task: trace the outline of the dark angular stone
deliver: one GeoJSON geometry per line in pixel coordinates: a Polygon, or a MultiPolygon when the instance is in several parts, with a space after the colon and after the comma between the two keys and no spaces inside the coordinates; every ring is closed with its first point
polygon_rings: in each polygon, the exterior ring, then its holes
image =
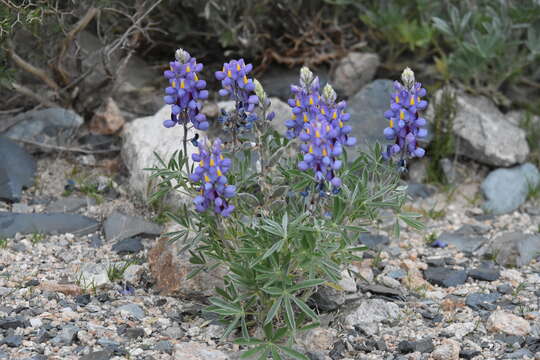
{"type": "Polygon", "coordinates": [[[121,255],[138,253],[144,249],[144,246],[142,245],[141,238],[137,237],[133,237],[135,238],[130,238],[122,240],[118,242],[112,246],[112,250],[121,255]]]}
{"type": "Polygon", "coordinates": [[[17,347],[21,346],[22,342],[22,336],[15,335],[11,335],[6,337],[1,342],[9,347],[17,347]]]}
{"type": "Polygon", "coordinates": [[[359,240],[361,244],[366,246],[370,249],[375,250],[380,250],[386,245],[390,244],[390,239],[388,236],[382,235],[367,234],[364,234],[360,235],[359,240]]]}
{"type": "Polygon", "coordinates": [[[468,306],[474,310],[495,310],[496,308],[495,302],[499,299],[500,295],[496,293],[485,294],[481,293],[473,293],[468,295],[465,302],[467,306],[468,306]]]}
{"type": "Polygon", "coordinates": [[[467,272],[464,270],[455,270],[450,268],[440,267],[430,267],[423,273],[428,281],[433,284],[445,287],[451,287],[463,284],[467,278],[467,272]]]}
{"type": "Polygon", "coordinates": [[[26,328],[29,324],[27,320],[19,317],[5,317],[7,318],[0,319],[0,329],[9,329],[26,328]]]}
{"type": "Polygon", "coordinates": [[[140,337],[144,337],[145,335],[144,329],[140,328],[128,328],[127,330],[126,328],[125,335],[126,337],[131,339],[135,339],[140,337]]]}
{"type": "Polygon", "coordinates": [[[510,294],[513,292],[513,288],[510,284],[506,283],[504,284],[500,284],[502,285],[497,286],[497,291],[502,294],[510,294]]]}
{"type": "Polygon", "coordinates": [[[104,230],[105,236],[108,241],[119,241],[139,235],[160,235],[162,227],[157,224],[147,221],[140,217],[129,216],[116,211],[107,218],[104,224],[104,230]]]}
{"type": "Polygon", "coordinates": [[[500,276],[500,272],[498,268],[494,267],[481,267],[479,268],[470,270],[469,272],[469,276],[474,279],[484,281],[493,281],[498,280],[500,276]]]}
{"type": "Polygon", "coordinates": [[[113,351],[108,349],[106,350],[92,352],[82,356],[79,360],[107,360],[111,359],[113,355],[113,351]]]}
{"type": "Polygon", "coordinates": [[[75,301],[78,305],[82,306],[85,306],[90,303],[91,299],[91,298],[90,294],[80,294],[82,295],[78,295],[75,297],[75,301]]]}

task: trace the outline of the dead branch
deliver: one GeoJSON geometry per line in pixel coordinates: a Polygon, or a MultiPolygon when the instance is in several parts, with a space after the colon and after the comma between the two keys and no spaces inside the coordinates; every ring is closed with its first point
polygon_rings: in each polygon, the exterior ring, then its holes
{"type": "Polygon", "coordinates": [[[10,57],[15,63],[17,65],[22,69],[32,74],[41,80],[54,90],[58,91],[61,87],[42,70],[34,66],[26,61],[16,54],[11,44],[8,43],[7,52],[10,57]]]}
{"type": "Polygon", "coordinates": [[[121,149],[117,147],[108,149],[98,150],[93,150],[75,147],[68,147],[50,144],[41,143],[37,142],[27,139],[13,139],[16,141],[46,149],[64,152],[74,152],[86,154],[103,154],[115,152],[119,152],[121,149]]]}
{"type": "Polygon", "coordinates": [[[59,54],[56,60],[54,68],[60,77],[64,85],[69,84],[69,75],[67,71],[63,68],[62,63],[66,52],[70,45],[73,41],[76,35],[86,27],[94,17],[98,14],[99,10],[96,8],[89,8],[86,13],[74,26],[63,41],[60,50],[59,54]]]}
{"type": "Polygon", "coordinates": [[[36,100],[40,103],[49,107],[60,107],[58,104],[44,97],[43,97],[36,92],[22,85],[15,83],[11,83],[11,86],[18,92],[22,94],[30,97],[36,100]]]}

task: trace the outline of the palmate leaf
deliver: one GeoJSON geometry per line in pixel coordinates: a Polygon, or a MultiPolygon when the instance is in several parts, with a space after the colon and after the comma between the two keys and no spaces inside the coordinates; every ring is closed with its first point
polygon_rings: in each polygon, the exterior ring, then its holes
{"type": "Polygon", "coordinates": [[[319,319],[316,313],[311,309],[310,309],[308,305],[300,299],[298,298],[293,296],[292,299],[295,303],[301,310],[305,314],[318,323],[319,319]]]}
{"type": "Polygon", "coordinates": [[[291,330],[292,329],[296,329],[296,321],[294,313],[291,302],[290,296],[285,296],[284,299],[284,304],[286,312],[286,316],[287,322],[291,330]]]}
{"type": "Polygon", "coordinates": [[[324,284],[326,280],[320,279],[312,279],[304,281],[298,283],[291,287],[287,289],[287,291],[292,293],[299,290],[324,284]]]}
{"type": "Polygon", "coordinates": [[[294,359],[299,360],[309,360],[309,358],[308,357],[293,349],[289,347],[281,345],[277,345],[280,349],[283,352],[294,359]]]}
{"type": "Polygon", "coordinates": [[[272,306],[269,311],[265,320],[264,325],[268,324],[274,319],[278,312],[282,303],[283,297],[284,296],[281,296],[275,300],[272,306]]]}

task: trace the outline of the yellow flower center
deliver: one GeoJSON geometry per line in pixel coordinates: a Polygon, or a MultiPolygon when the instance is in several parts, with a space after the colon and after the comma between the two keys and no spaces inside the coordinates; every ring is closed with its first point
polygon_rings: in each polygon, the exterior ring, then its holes
{"type": "Polygon", "coordinates": [[[209,165],[212,167],[215,165],[215,162],[213,158],[211,158],[210,161],[209,165]]]}
{"type": "Polygon", "coordinates": [[[414,96],[411,96],[410,103],[410,105],[414,105],[415,103],[415,101],[414,96]]]}
{"type": "Polygon", "coordinates": [[[315,132],[315,136],[316,138],[320,138],[320,134],[319,130],[316,130],[315,132]]]}
{"type": "Polygon", "coordinates": [[[308,152],[311,153],[313,153],[313,149],[312,146],[309,146],[308,152]]]}
{"type": "Polygon", "coordinates": [[[309,135],[310,134],[310,130],[311,129],[307,128],[305,130],[307,135],[308,134],[309,135]]]}
{"type": "Polygon", "coordinates": [[[322,150],[322,154],[323,156],[327,156],[327,153],[326,148],[323,148],[322,150]]]}
{"type": "Polygon", "coordinates": [[[181,89],[184,89],[185,87],[184,80],[182,80],[180,86],[181,89]]]}
{"type": "Polygon", "coordinates": [[[309,121],[308,118],[307,113],[304,113],[303,117],[303,121],[307,123],[309,121]]]}
{"type": "Polygon", "coordinates": [[[343,125],[343,121],[340,121],[339,123],[339,127],[342,128],[343,128],[344,124],[343,125]]]}
{"type": "Polygon", "coordinates": [[[204,179],[205,177],[205,182],[210,182],[210,180],[208,176],[209,175],[205,175],[204,179]]]}
{"type": "Polygon", "coordinates": [[[171,85],[172,85],[173,88],[176,87],[176,81],[173,80],[171,85]]]}
{"type": "Polygon", "coordinates": [[[392,119],[390,119],[389,124],[390,128],[393,128],[394,127],[394,123],[392,119]]]}
{"type": "Polygon", "coordinates": [[[395,98],[395,102],[398,103],[399,103],[399,98],[397,95],[395,98]]]}
{"type": "Polygon", "coordinates": [[[190,65],[186,66],[186,71],[187,73],[191,72],[190,66],[188,66],[190,65]]]}
{"type": "Polygon", "coordinates": [[[217,171],[217,175],[219,176],[222,176],[222,173],[220,169],[218,167],[217,171]]]}
{"type": "Polygon", "coordinates": [[[199,164],[201,167],[204,167],[204,162],[202,159],[199,164]]]}
{"type": "Polygon", "coordinates": [[[223,155],[220,155],[220,160],[224,160],[224,159],[223,155]]]}
{"type": "Polygon", "coordinates": [[[241,69],[241,68],[240,64],[237,64],[237,71],[240,71],[241,69]]]}
{"type": "Polygon", "coordinates": [[[313,98],[314,97],[310,96],[309,103],[309,105],[313,105],[314,103],[313,98]]]}
{"type": "Polygon", "coordinates": [[[246,75],[244,75],[243,80],[244,84],[247,84],[248,83],[248,79],[246,75]]]}
{"type": "Polygon", "coordinates": [[[194,80],[197,81],[200,79],[198,77],[196,73],[194,76],[194,80]]]}
{"type": "Polygon", "coordinates": [[[323,115],[327,114],[326,113],[324,108],[321,108],[321,114],[323,115]]]}
{"type": "Polygon", "coordinates": [[[228,77],[232,77],[232,74],[231,70],[228,70],[227,75],[228,77]]]}
{"type": "Polygon", "coordinates": [[[299,107],[301,105],[299,100],[297,97],[296,102],[296,106],[299,107]]]}
{"type": "Polygon", "coordinates": [[[328,124],[326,127],[326,131],[329,132],[330,131],[330,127],[328,124]]]}
{"type": "Polygon", "coordinates": [[[404,112],[402,111],[400,111],[400,120],[403,120],[405,116],[404,112]]]}

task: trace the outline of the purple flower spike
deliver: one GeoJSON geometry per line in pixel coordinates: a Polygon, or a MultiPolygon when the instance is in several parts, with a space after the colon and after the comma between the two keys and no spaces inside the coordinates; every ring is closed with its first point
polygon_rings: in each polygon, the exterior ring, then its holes
{"type": "Polygon", "coordinates": [[[426,119],[419,117],[419,111],[423,110],[427,108],[427,101],[421,99],[421,97],[426,95],[426,91],[419,82],[415,82],[414,73],[407,67],[402,74],[402,83],[394,81],[394,92],[392,95],[390,109],[384,113],[384,117],[389,120],[389,127],[384,129],[384,136],[389,140],[394,140],[394,144],[388,145],[386,150],[383,154],[384,158],[388,159],[399,152],[402,160],[407,155],[410,157],[423,157],[426,151],[418,145],[417,139],[425,138],[427,135],[427,130],[422,127],[426,125],[426,119]]]}
{"type": "MultiPolygon", "coordinates": [[[[240,122],[246,127],[251,128],[251,124],[258,119],[254,109],[259,105],[259,98],[255,93],[255,84],[254,79],[247,77],[254,67],[250,64],[246,65],[243,59],[233,60],[224,64],[222,70],[215,73],[215,78],[221,82],[222,88],[218,92],[220,96],[227,96],[236,103],[235,113],[240,117],[240,122]]],[[[224,123],[234,116],[229,115],[223,117],[220,121],[224,123]]]]}
{"type": "Polygon", "coordinates": [[[225,175],[228,171],[231,165],[231,161],[223,157],[221,153],[222,143],[218,137],[212,144],[206,139],[199,141],[198,144],[199,153],[192,154],[192,160],[199,163],[198,165],[190,176],[190,180],[201,184],[198,189],[200,193],[194,200],[195,209],[199,212],[204,212],[209,208],[213,208],[214,212],[225,217],[229,216],[234,209],[233,205],[228,203],[227,199],[233,198],[236,194],[236,186],[227,184],[227,179],[225,175]]]}
{"type": "Polygon", "coordinates": [[[435,247],[444,248],[448,246],[448,244],[438,239],[431,243],[431,247],[435,247]]]}
{"type": "Polygon", "coordinates": [[[169,86],[165,89],[166,95],[164,98],[165,103],[172,105],[170,120],[165,120],[163,124],[166,127],[172,127],[179,123],[184,124],[191,122],[196,129],[203,130],[208,129],[209,125],[205,115],[201,114],[202,102],[199,100],[205,100],[208,96],[208,91],[203,89],[206,87],[206,81],[198,79],[198,73],[202,70],[203,65],[196,62],[196,59],[191,57],[187,51],[180,49],[176,51],[176,60],[170,63],[170,70],[165,70],[164,75],[169,80],[169,86]]]}

